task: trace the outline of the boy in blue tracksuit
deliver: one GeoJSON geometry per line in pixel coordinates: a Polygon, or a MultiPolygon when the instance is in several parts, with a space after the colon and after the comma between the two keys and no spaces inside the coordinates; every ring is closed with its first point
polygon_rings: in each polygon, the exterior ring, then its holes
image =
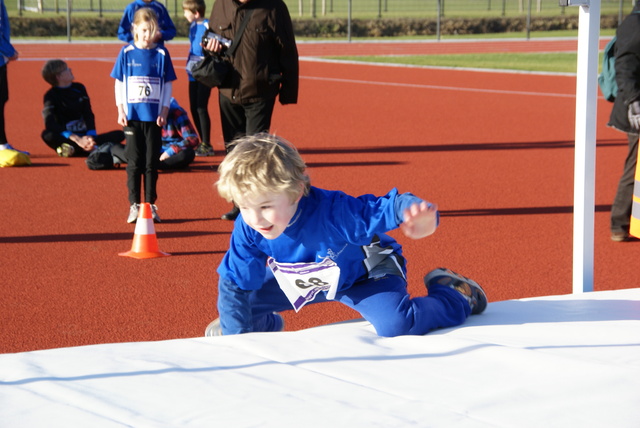
{"type": "Polygon", "coordinates": [[[310,186],[304,163],[296,149],[281,138],[266,133],[239,139],[217,169],[220,175],[216,185],[221,196],[237,205],[241,214],[235,222],[229,248],[218,268],[219,277],[218,318],[207,327],[207,336],[284,330],[283,320],[278,312],[289,309],[300,310],[306,303],[336,300],[358,311],[375,329],[379,336],[422,335],[434,329],[459,325],[471,314],[479,314],[486,308],[487,298],[481,287],[473,281],[446,269],[436,269],[424,277],[429,296],[411,298],[407,291],[405,262],[400,245],[385,233],[398,227],[410,238],[419,239],[434,233],[439,221],[437,207],[409,193],[400,194],[395,188],[384,196],[364,195],[356,198],[339,191],[330,191],[310,186]]]}
{"type": "Polygon", "coordinates": [[[136,0],[126,6],[119,26],[117,35],[119,40],[128,43],[132,43],[134,38],[132,32],[132,25],[136,11],[141,8],[146,7],[152,9],[156,15],[158,23],[157,33],[153,36],[153,41],[161,45],[166,41],[172,40],[176,34],[176,29],[168,11],[163,4],[155,0],[136,0]]]}

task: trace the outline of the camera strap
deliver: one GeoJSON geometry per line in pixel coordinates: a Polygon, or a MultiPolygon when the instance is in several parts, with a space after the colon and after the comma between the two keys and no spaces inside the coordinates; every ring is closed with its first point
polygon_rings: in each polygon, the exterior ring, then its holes
{"type": "Polygon", "coordinates": [[[244,17],[238,29],[230,48],[229,48],[225,54],[228,58],[233,56],[239,44],[245,29],[247,25],[250,18],[254,11],[254,9],[248,9],[246,12],[244,17]]]}

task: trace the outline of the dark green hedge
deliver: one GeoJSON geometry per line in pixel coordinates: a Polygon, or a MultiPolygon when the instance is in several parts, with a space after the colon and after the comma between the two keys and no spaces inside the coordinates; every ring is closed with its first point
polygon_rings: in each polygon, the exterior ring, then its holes
{"type": "MultiPolygon", "coordinates": [[[[380,37],[430,35],[437,35],[437,23],[435,19],[377,19],[373,20],[352,20],[351,37],[380,37]]],[[[450,35],[522,32],[526,30],[526,21],[524,17],[516,18],[447,19],[441,21],[441,35],[450,35]]],[[[51,37],[67,35],[66,17],[48,18],[35,18],[17,17],[10,19],[12,35],[16,37],[51,37]]],[[[348,33],[347,19],[301,19],[294,21],[294,30],[297,37],[331,38],[336,37],[346,37],[348,33]]],[[[71,18],[71,37],[115,37],[119,23],[119,18],[71,18]]],[[[531,31],[573,30],[578,29],[578,16],[569,16],[534,18],[531,22],[531,31]]],[[[617,24],[617,16],[602,16],[601,21],[601,28],[615,28],[617,24]]],[[[185,19],[177,22],[178,37],[188,37],[188,24],[185,19]]]]}

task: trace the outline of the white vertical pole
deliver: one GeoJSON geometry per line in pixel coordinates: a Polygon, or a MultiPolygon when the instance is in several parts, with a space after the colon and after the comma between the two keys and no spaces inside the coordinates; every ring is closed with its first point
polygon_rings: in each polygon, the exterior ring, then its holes
{"type": "Polygon", "coordinates": [[[595,171],[597,100],[598,45],[600,26],[600,0],[589,0],[587,5],[580,5],[579,13],[578,48],[576,99],[575,148],[574,193],[573,286],[573,293],[593,291],[594,249],[595,171]]]}

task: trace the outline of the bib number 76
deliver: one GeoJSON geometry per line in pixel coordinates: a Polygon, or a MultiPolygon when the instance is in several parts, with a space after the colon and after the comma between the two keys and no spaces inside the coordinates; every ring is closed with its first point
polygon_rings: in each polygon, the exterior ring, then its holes
{"type": "Polygon", "coordinates": [[[152,89],[150,85],[140,85],[139,90],[139,96],[142,97],[148,97],[151,95],[152,91],[152,89]]]}

